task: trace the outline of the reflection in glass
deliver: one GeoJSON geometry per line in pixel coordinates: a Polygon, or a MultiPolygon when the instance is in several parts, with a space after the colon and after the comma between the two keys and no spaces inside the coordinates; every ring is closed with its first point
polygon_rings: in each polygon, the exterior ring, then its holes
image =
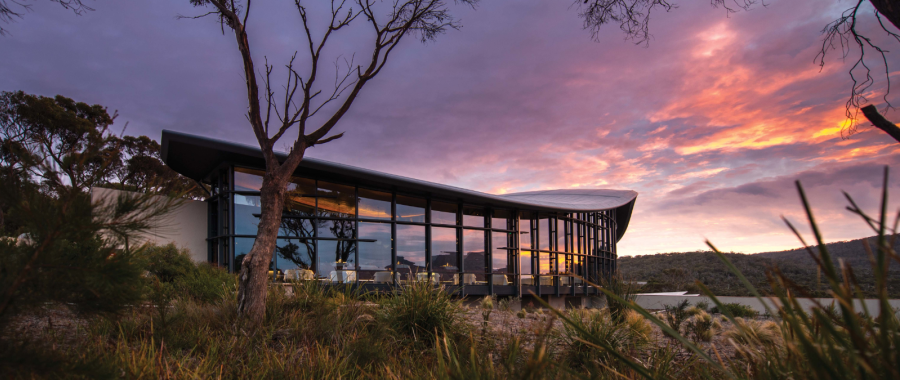
{"type": "Polygon", "coordinates": [[[533,251],[520,251],[520,258],[519,256],[520,264],[520,273],[524,275],[529,275],[533,274],[532,265],[532,261],[533,251]]]}
{"type": "Polygon", "coordinates": [[[260,191],[262,183],[262,176],[265,175],[263,171],[249,169],[237,167],[234,170],[234,191],[260,191]]]}
{"type": "Polygon", "coordinates": [[[403,280],[414,279],[416,273],[426,273],[427,269],[425,257],[425,227],[413,225],[397,225],[397,271],[403,280]]]}
{"type": "Polygon", "coordinates": [[[311,179],[295,177],[291,179],[293,187],[288,189],[286,193],[284,211],[285,214],[307,217],[312,217],[315,213],[316,200],[315,196],[316,192],[315,181],[311,179]]]}
{"type": "Polygon", "coordinates": [[[485,211],[483,208],[473,207],[463,207],[463,225],[473,227],[484,227],[484,223],[485,211]]]}
{"type": "Polygon", "coordinates": [[[319,214],[324,216],[337,217],[354,217],[356,213],[355,191],[354,187],[319,181],[317,194],[319,214]]]}
{"type": "Polygon", "coordinates": [[[561,219],[557,219],[557,242],[554,250],[561,251],[566,251],[567,248],[566,243],[566,239],[565,234],[566,236],[565,220],[561,219]]]}
{"type": "Polygon", "coordinates": [[[359,188],[359,218],[390,220],[391,218],[391,194],[387,193],[359,188]]]}
{"type": "MultiPolygon", "coordinates": [[[[485,251],[485,232],[480,230],[463,230],[463,243],[464,271],[467,273],[483,274],[488,272],[485,251]]],[[[483,280],[483,276],[477,276],[479,280],[483,280]]]]}
{"type": "Polygon", "coordinates": [[[491,258],[491,273],[513,273],[512,268],[509,268],[508,255],[509,250],[505,249],[509,247],[508,240],[508,233],[494,232],[493,231],[491,241],[493,248],[491,258]]]}
{"type": "MultiPolygon", "coordinates": [[[[255,240],[254,238],[235,238],[234,251],[234,268],[236,273],[240,271],[243,260],[250,251],[255,240]]],[[[270,263],[269,269],[272,270],[272,266],[270,263]]]]}
{"type": "Polygon", "coordinates": [[[343,263],[350,263],[354,257],[355,247],[352,240],[356,238],[355,221],[346,219],[334,219],[332,220],[318,220],[317,226],[318,234],[318,238],[337,239],[339,240],[319,240],[319,254],[320,262],[326,262],[334,264],[335,269],[339,269],[343,263]],[[323,249],[324,242],[328,242],[331,249],[323,249]]]}
{"type": "Polygon", "coordinates": [[[350,270],[356,270],[355,259],[355,243],[351,241],[319,240],[317,244],[319,255],[317,266],[317,273],[320,278],[330,278],[331,271],[350,270]]]}
{"type": "Polygon", "coordinates": [[[539,274],[548,274],[552,273],[552,265],[553,263],[550,258],[551,254],[544,252],[540,252],[538,258],[539,270],[539,274]]]}
{"type": "Polygon", "coordinates": [[[259,215],[261,211],[260,196],[247,196],[238,194],[234,194],[234,214],[235,234],[257,235],[258,229],[259,215]]]}
{"type": "Polygon", "coordinates": [[[458,206],[455,204],[442,202],[432,201],[431,205],[432,209],[431,214],[431,222],[434,224],[438,224],[457,225],[457,218],[458,206]]]}
{"type": "Polygon", "coordinates": [[[375,242],[359,242],[359,269],[358,278],[361,280],[370,280],[374,278],[374,273],[378,272],[391,270],[391,224],[371,223],[359,222],[359,238],[362,240],[375,240],[375,242]]]}
{"type": "Polygon", "coordinates": [[[437,273],[441,273],[440,281],[453,281],[452,273],[459,273],[457,230],[453,228],[432,227],[432,270],[437,273]]]}
{"type": "Polygon", "coordinates": [[[550,241],[551,233],[549,219],[546,217],[540,219],[538,224],[539,232],[539,249],[544,250],[550,250],[550,241]]]}
{"type": "Polygon", "coordinates": [[[288,269],[311,269],[313,262],[312,258],[315,250],[311,239],[305,239],[301,241],[297,239],[278,239],[276,244],[276,265],[278,269],[282,271],[288,269]]]}
{"type": "Polygon", "coordinates": [[[529,249],[533,248],[532,242],[531,225],[531,221],[529,216],[523,213],[520,217],[519,224],[519,244],[520,248],[525,249],[529,249]]]}
{"type": "Polygon", "coordinates": [[[510,212],[506,210],[493,210],[492,213],[491,228],[496,229],[510,229],[510,226],[508,225],[508,221],[510,217],[510,212]]]}
{"type": "Polygon", "coordinates": [[[424,223],[425,221],[425,213],[426,201],[422,199],[398,195],[396,209],[397,215],[396,220],[401,221],[417,222],[424,223]]]}

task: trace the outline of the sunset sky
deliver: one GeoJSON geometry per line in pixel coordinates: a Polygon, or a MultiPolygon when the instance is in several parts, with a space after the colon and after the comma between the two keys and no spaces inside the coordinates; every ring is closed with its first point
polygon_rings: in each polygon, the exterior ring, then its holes
{"type": "MultiPolygon", "coordinates": [[[[832,0],[769,0],[767,6],[727,16],[724,10],[711,7],[708,0],[680,0],[677,9],[653,17],[649,47],[635,46],[613,25],[602,29],[596,42],[583,28],[575,6],[568,2],[484,0],[477,8],[453,8],[464,26],[424,45],[410,38],[398,48],[382,73],[367,86],[349,113],[335,129],[346,137],[308,151],[311,157],[497,194],[542,189],[571,188],[635,189],[639,194],[631,224],[619,247],[619,254],[634,255],[703,249],[708,238],[722,250],[748,253],[795,248],[800,245],[780,220],[781,214],[805,226],[793,180],[804,183],[829,242],[872,235],[863,222],[846,211],[843,189],[874,213],[884,164],[896,169],[900,159],[900,144],[865,122],[856,134],[843,140],[840,131],[851,80],[846,72],[855,59],[840,60],[840,52],[832,52],[822,69],[814,62],[822,40],[820,30],[852,3],[832,0]]],[[[232,34],[223,35],[213,19],[187,20],[175,16],[202,14],[185,0],[85,0],[96,10],[79,17],[48,1],[38,1],[24,18],[6,26],[10,34],[0,38],[0,88],[50,96],[59,94],[119,111],[116,127],[131,135],[148,135],[158,140],[163,128],[256,145],[245,115],[246,99],[240,60],[232,34]]],[[[266,56],[279,70],[294,50],[303,49],[299,18],[289,2],[255,2],[249,30],[257,61],[266,56]]],[[[334,58],[369,55],[367,29],[351,29],[336,38],[326,68],[334,58]]],[[[891,184],[892,212],[900,205],[900,173],[897,169],[891,184]]],[[[895,83],[900,83],[900,53],[889,58],[895,83]]],[[[900,111],[891,111],[886,117],[900,121],[900,111]]],[[[877,87],[883,85],[885,75],[876,73],[877,87]]],[[[888,98],[900,106],[900,96],[888,98]]]]}

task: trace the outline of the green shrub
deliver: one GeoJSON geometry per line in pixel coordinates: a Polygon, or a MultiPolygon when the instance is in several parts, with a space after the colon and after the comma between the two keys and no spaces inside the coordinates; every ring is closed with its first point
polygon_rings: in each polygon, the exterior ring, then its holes
{"type": "Polygon", "coordinates": [[[689,302],[687,300],[683,300],[675,305],[665,305],[665,314],[663,319],[667,325],[677,332],[680,332],[681,326],[691,315],[688,311],[689,302]]]}
{"type": "Polygon", "coordinates": [[[400,289],[391,297],[386,298],[383,302],[383,307],[379,314],[380,319],[392,330],[411,341],[424,343],[426,347],[432,347],[437,336],[448,335],[452,337],[462,333],[461,318],[462,308],[460,300],[454,300],[450,294],[425,282],[414,282],[400,289]]]}
{"type": "Polygon", "coordinates": [[[147,271],[161,282],[172,288],[174,292],[173,297],[188,297],[197,301],[206,303],[213,302],[222,298],[234,290],[236,282],[235,276],[223,269],[215,267],[207,263],[196,264],[191,260],[189,252],[185,249],[178,249],[173,243],[162,246],[148,246],[143,253],[145,260],[145,267],[147,271]]]}
{"type": "MultiPolygon", "coordinates": [[[[752,318],[758,316],[759,313],[751,307],[737,303],[726,303],[722,305],[722,309],[727,310],[733,317],[738,318],[752,318]]],[[[719,307],[714,307],[709,311],[714,314],[719,313],[723,313],[719,307]]]]}
{"type": "Polygon", "coordinates": [[[574,309],[566,312],[566,317],[572,323],[565,323],[561,332],[562,343],[567,347],[564,351],[564,359],[570,365],[576,368],[599,368],[611,359],[609,349],[621,352],[627,350],[631,342],[631,330],[627,324],[616,322],[607,310],[598,311],[574,309]],[[602,349],[597,347],[607,347],[602,349]]]}

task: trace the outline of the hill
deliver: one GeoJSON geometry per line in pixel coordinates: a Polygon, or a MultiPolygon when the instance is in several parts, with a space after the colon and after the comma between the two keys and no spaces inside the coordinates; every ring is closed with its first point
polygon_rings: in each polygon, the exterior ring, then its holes
{"type": "MultiPolygon", "coordinates": [[[[696,283],[697,279],[717,295],[728,296],[749,296],[750,294],[740,282],[710,250],[697,252],[665,253],[632,257],[619,257],[618,262],[619,272],[627,279],[635,281],[648,281],[641,291],[648,292],[687,291],[694,293],[700,290],[696,283]]],[[[762,294],[771,294],[771,288],[768,283],[766,273],[776,268],[797,284],[803,286],[810,294],[823,297],[830,296],[824,291],[828,285],[820,282],[816,264],[804,248],[790,250],[752,254],[732,253],[725,254],[762,294]]],[[[874,282],[868,256],[863,246],[863,238],[826,244],[836,264],[839,259],[852,268],[867,297],[874,296],[874,282]]],[[[892,298],[900,298],[900,266],[895,261],[889,268],[889,292],[892,298]]],[[[894,244],[895,250],[900,250],[900,238],[894,244]]],[[[870,236],[870,245],[874,246],[875,238],[870,236]]]]}

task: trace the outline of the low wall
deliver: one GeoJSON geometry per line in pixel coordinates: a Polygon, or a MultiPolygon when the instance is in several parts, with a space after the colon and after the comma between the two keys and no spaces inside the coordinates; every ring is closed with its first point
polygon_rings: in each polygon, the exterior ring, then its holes
{"type": "MultiPolygon", "coordinates": [[[[164,217],[158,228],[151,229],[140,237],[138,244],[146,242],[158,245],[173,243],[180,248],[189,250],[192,260],[199,262],[208,262],[208,247],[206,239],[208,231],[208,207],[205,201],[187,200],[177,208],[173,210],[164,217]]],[[[135,194],[132,192],[103,188],[91,188],[91,202],[106,202],[113,201],[121,194],[135,194]]]]}
{"type": "MultiPolygon", "coordinates": [[[[686,300],[692,305],[705,301],[712,307],[715,304],[707,297],[695,295],[639,295],[636,300],[637,304],[645,309],[651,310],[664,309],[666,305],[672,306],[686,300]]],[[[750,307],[763,314],[766,310],[761,301],[755,297],[746,297],[716,296],[720,303],[736,303],[750,307]]],[[[862,310],[862,305],[864,302],[866,307],[872,314],[878,314],[879,310],[878,299],[866,299],[864,300],[855,300],[854,307],[858,310],[862,310]]],[[[799,303],[808,313],[815,304],[813,299],[800,299],[799,303]]],[[[777,298],[764,298],[762,299],[774,310],[779,303],[777,298]]],[[[829,305],[833,302],[837,305],[836,301],[832,298],[816,298],[815,300],[824,305],[829,305]]],[[[890,306],[896,309],[900,308],[900,299],[889,300],[890,306]]]]}

